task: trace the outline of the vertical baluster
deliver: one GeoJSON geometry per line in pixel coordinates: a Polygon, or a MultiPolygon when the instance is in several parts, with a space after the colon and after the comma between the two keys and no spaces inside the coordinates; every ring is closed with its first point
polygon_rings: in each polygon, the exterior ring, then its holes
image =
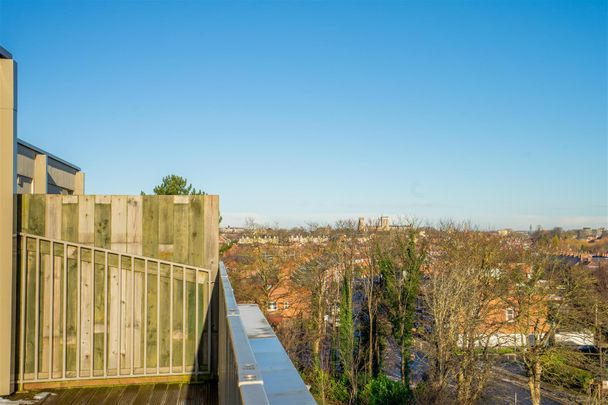
{"type": "Polygon", "coordinates": [[[62,378],[66,379],[67,365],[67,287],[68,265],[68,245],[64,241],[63,246],[64,259],[63,268],[63,305],[62,310],[63,314],[62,331],[63,331],[62,338],[63,344],[62,342],[63,349],[62,358],[63,362],[62,367],[62,378]]]}
{"type": "Polygon", "coordinates": [[[19,387],[21,391],[23,385],[25,370],[24,372],[25,364],[25,328],[26,306],[26,285],[27,275],[26,271],[27,255],[27,237],[21,235],[21,277],[20,314],[20,378],[19,387]]]}
{"type": "Polygon", "coordinates": [[[104,253],[104,344],[104,355],[103,359],[104,369],[104,376],[107,376],[107,368],[108,358],[107,351],[108,343],[107,345],[108,337],[108,253],[106,250],[104,253]]]}
{"type": "Polygon", "coordinates": [[[53,354],[54,332],[53,328],[54,322],[54,314],[55,310],[54,305],[54,292],[55,263],[54,252],[54,242],[50,240],[50,260],[51,264],[50,285],[50,307],[49,338],[49,349],[48,372],[48,380],[52,379],[53,365],[53,354]]]}
{"type": "MultiPolygon", "coordinates": [[[[211,295],[212,292],[211,287],[211,272],[206,270],[207,278],[207,287],[208,293],[205,302],[206,307],[207,339],[207,366],[210,371],[211,367],[211,336],[212,332],[211,325],[211,312],[212,314],[211,307],[212,302],[211,295]]],[[[224,305],[222,300],[218,300],[219,306],[224,305]]],[[[222,287],[221,282],[218,289],[219,291],[222,287]]],[[[222,322],[220,319],[218,322],[222,322]]]]}
{"type": "Polygon", "coordinates": [[[135,288],[134,281],[134,256],[131,256],[131,315],[130,313],[131,319],[131,360],[131,367],[130,374],[134,376],[134,326],[135,328],[134,321],[134,309],[135,305],[134,296],[135,298],[134,292],[135,288]]]}
{"type": "Polygon", "coordinates": [[[90,372],[89,377],[93,378],[94,362],[94,329],[95,319],[94,314],[95,302],[94,297],[95,299],[95,249],[90,250],[91,255],[92,269],[92,274],[90,279],[91,287],[90,291],[91,291],[90,297],[91,301],[90,320],[90,372]]]}
{"type": "Polygon", "coordinates": [[[170,334],[169,338],[170,348],[170,357],[169,372],[172,373],[173,371],[173,263],[170,266],[170,334]]]}
{"type": "Polygon", "coordinates": [[[182,269],[182,277],[183,281],[182,286],[182,342],[182,373],[186,372],[185,367],[186,369],[186,355],[185,357],[186,349],[186,337],[187,333],[186,322],[186,296],[187,298],[186,289],[186,276],[187,270],[185,266],[182,269]]]}
{"type": "Polygon", "coordinates": [[[160,296],[161,292],[160,279],[160,275],[161,269],[160,260],[157,263],[157,344],[156,348],[157,368],[157,374],[160,374],[160,329],[161,331],[160,322],[160,296]]]}
{"type": "Polygon", "coordinates": [[[148,310],[147,299],[147,291],[148,287],[147,283],[148,259],[145,259],[144,264],[144,284],[143,288],[144,300],[144,316],[143,321],[144,329],[143,327],[144,339],[143,352],[144,375],[148,374],[147,373],[147,352],[148,354],[147,345],[147,327],[148,319],[147,314],[148,310]]]}
{"type": "Polygon", "coordinates": [[[199,270],[194,268],[195,280],[195,324],[194,347],[194,354],[195,358],[194,361],[194,373],[196,376],[199,372],[199,358],[198,354],[199,332],[199,323],[198,325],[199,317],[199,300],[198,293],[199,270]]]}
{"type": "Polygon", "coordinates": [[[35,284],[36,284],[35,301],[34,308],[35,306],[35,342],[34,363],[35,361],[34,370],[34,379],[38,381],[39,365],[39,346],[40,332],[39,328],[40,294],[40,239],[36,236],[36,261],[35,284]]]}
{"type": "Polygon", "coordinates": [[[118,254],[118,285],[119,283],[118,292],[119,308],[117,316],[118,316],[118,331],[117,360],[117,376],[120,376],[121,372],[121,339],[124,319],[123,321],[122,316],[122,308],[123,304],[122,299],[122,254],[118,254]]]}
{"type": "Polygon", "coordinates": [[[81,303],[82,305],[81,296],[81,273],[82,269],[81,264],[81,247],[77,245],[77,305],[77,321],[76,332],[77,336],[76,345],[76,375],[79,379],[81,375],[81,360],[80,356],[81,340],[81,303]]]}

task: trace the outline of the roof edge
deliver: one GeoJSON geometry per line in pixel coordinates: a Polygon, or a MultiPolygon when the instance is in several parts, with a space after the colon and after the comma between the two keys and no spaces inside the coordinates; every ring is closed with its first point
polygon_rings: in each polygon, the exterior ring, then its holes
{"type": "Polygon", "coordinates": [[[13,59],[12,55],[10,52],[0,45],[0,59],[13,59]]]}
{"type": "Polygon", "coordinates": [[[47,152],[44,150],[21,139],[17,138],[17,143],[27,148],[32,150],[37,153],[46,155],[50,158],[69,167],[78,171],[82,171],[81,168],[71,163],[52,154],[47,152]]]}

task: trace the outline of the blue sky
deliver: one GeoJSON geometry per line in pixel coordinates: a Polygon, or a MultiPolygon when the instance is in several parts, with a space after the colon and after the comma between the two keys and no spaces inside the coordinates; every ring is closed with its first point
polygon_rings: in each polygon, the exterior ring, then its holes
{"type": "Polygon", "coordinates": [[[40,2],[0,0],[0,44],[12,52],[19,65],[18,136],[81,166],[87,174],[87,193],[132,194],[150,190],[168,172],[185,176],[196,186],[220,196],[224,225],[241,225],[246,217],[287,226],[361,216],[406,215],[433,221],[443,218],[468,219],[482,227],[553,227],[608,226],[607,1],[428,1],[134,2],[40,2]]]}

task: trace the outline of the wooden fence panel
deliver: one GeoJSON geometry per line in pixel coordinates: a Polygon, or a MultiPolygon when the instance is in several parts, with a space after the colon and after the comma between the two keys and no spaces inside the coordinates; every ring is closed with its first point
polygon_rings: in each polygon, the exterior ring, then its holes
{"type": "Polygon", "coordinates": [[[210,352],[213,331],[210,327],[211,289],[217,273],[219,218],[217,196],[89,196],[23,195],[19,197],[20,232],[32,235],[24,240],[22,326],[23,358],[19,359],[21,381],[54,381],[151,375],[209,373],[213,368],[210,352]]]}

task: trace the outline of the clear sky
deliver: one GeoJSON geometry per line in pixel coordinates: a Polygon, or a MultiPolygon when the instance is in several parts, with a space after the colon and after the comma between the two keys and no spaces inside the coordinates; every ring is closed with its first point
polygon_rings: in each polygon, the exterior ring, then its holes
{"type": "Polygon", "coordinates": [[[12,52],[19,65],[18,136],[84,168],[88,193],[133,194],[150,190],[168,172],[182,175],[207,192],[220,195],[224,225],[241,225],[246,217],[287,226],[361,216],[410,215],[434,222],[441,218],[468,219],[483,227],[553,227],[608,226],[607,1],[406,1],[154,2],[40,2],[0,0],[0,44],[12,52]]]}

